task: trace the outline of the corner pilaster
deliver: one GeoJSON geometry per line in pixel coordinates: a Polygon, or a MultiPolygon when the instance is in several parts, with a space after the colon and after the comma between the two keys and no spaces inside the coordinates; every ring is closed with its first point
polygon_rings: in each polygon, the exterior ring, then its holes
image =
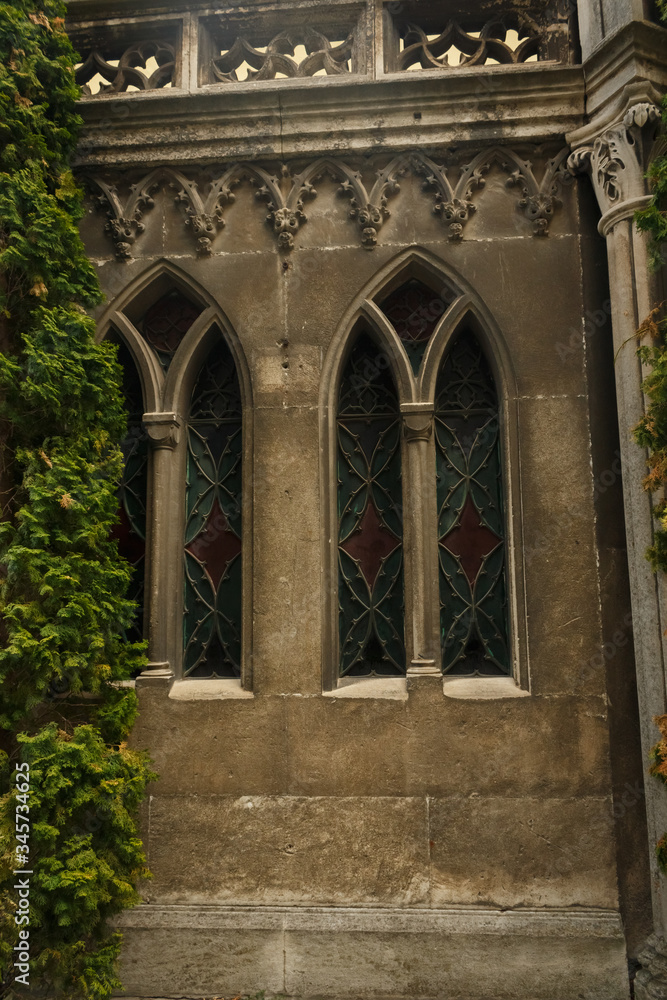
{"type": "MultiPolygon", "coordinates": [[[[636,331],[659,298],[656,276],[650,272],[646,240],[634,223],[634,213],[649,202],[646,173],[661,119],[659,108],[650,101],[629,101],[620,119],[602,124],[596,134],[593,123],[568,137],[573,151],[568,162],[572,173],[587,172],[591,178],[602,215],[598,229],[607,241],[616,386],[623,479],[624,499],[643,761],[658,738],[652,719],[667,710],[665,664],[667,659],[664,634],[667,623],[667,615],[661,583],[644,556],[653,541],[652,502],[641,486],[646,473],[646,453],[635,444],[632,432],[644,412],[644,399],[641,387],[644,375],[637,353],[636,331]]],[[[667,882],[658,870],[654,846],[667,829],[667,795],[657,782],[646,780],[646,794],[653,917],[658,953],[666,950],[664,939],[667,929],[667,882]]],[[[637,1000],[667,998],[667,993],[646,992],[648,972],[637,981],[637,1000]]]]}

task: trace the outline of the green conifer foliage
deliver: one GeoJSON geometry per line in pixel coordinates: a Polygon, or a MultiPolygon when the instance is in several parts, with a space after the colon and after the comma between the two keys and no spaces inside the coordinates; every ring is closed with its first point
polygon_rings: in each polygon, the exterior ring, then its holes
{"type": "Polygon", "coordinates": [[[81,195],[69,167],[81,123],[74,105],[80,93],[72,75],[75,56],[64,30],[64,5],[57,0],[0,0],[0,438],[2,442],[0,548],[0,759],[0,997],[25,995],[25,986],[17,986],[14,946],[17,942],[15,813],[21,796],[14,777],[18,762],[30,765],[29,828],[31,989],[50,988],[59,997],[106,998],[118,985],[115,968],[121,936],[109,929],[109,919],[138,901],[137,880],[148,874],[134,816],[152,774],[145,755],[128,749],[125,741],[136,713],[136,693],[118,684],[144,665],[143,644],[128,644],[122,636],[135,608],[125,597],[131,573],[109,535],[117,516],[116,486],[123,465],[119,445],[126,427],[115,347],[95,344],[94,323],[84,311],[101,300],[95,271],[86,257],[76,226],[82,211],[81,195]]]}

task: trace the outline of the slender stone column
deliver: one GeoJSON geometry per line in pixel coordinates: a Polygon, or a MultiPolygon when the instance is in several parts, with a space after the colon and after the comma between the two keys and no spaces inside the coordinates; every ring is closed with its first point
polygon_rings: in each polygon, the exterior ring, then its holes
{"type": "Polygon", "coordinates": [[[175,495],[180,496],[177,484],[176,455],[175,451],[180,439],[180,421],[175,413],[145,413],[143,420],[152,450],[152,471],[147,543],[148,565],[146,599],[149,626],[148,631],[148,666],[138,679],[139,683],[155,682],[169,685],[174,677],[173,665],[170,661],[170,639],[168,625],[173,619],[173,611],[171,607],[173,546],[169,542],[169,525],[173,523],[172,509],[175,495]]]}
{"type": "MultiPolygon", "coordinates": [[[[667,615],[660,584],[644,555],[653,539],[652,501],[641,486],[647,471],[646,454],[634,441],[632,431],[644,413],[644,398],[640,388],[644,375],[637,353],[636,331],[657,301],[656,279],[649,269],[645,239],[633,221],[634,212],[648,202],[645,173],[660,114],[655,106],[647,102],[632,105],[621,120],[590,138],[590,127],[568,138],[575,147],[568,164],[573,171],[589,171],[602,213],[599,229],[607,242],[623,486],[642,748],[645,762],[659,735],[652,718],[667,711],[665,666],[665,632],[667,615]],[[589,136],[581,145],[579,137],[589,136]]],[[[667,881],[658,873],[654,845],[667,830],[667,792],[654,780],[646,779],[646,794],[654,931],[649,948],[641,958],[645,966],[637,977],[636,994],[638,1000],[667,998],[667,976],[660,986],[662,975],[667,972],[667,950],[664,939],[667,929],[667,881]]]]}
{"type": "Polygon", "coordinates": [[[428,529],[433,503],[433,489],[428,486],[434,480],[433,471],[429,469],[430,445],[433,434],[433,405],[429,403],[402,404],[403,428],[404,436],[407,443],[407,493],[410,505],[410,532],[406,539],[411,551],[413,582],[412,591],[413,652],[407,676],[441,675],[435,658],[433,613],[431,606],[432,587],[428,584],[432,577],[433,547],[428,529]]]}

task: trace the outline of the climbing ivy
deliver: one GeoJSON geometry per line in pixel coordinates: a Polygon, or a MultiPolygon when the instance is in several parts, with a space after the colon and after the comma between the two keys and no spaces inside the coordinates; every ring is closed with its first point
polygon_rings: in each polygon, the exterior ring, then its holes
{"type": "MultiPolygon", "coordinates": [[[[639,356],[649,372],[641,385],[647,401],[644,415],[634,430],[634,435],[638,444],[648,450],[648,473],[644,479],[644,488],[652,494],[663,490],[667,480],[667,342],[666,338],[667,328],[665,320],[660,318],[661,307],[654,309],[637,333],[651,342],[643,345],[638,349],[639,356]]],[[[652,509],[658,525],[654,532],[654,540],[646,554],[654,570],[667,571],[667,501],[660,499],[652,509]]]]}
{"type": "Polygon", "coordinates": [[[0,0],[0,494],[0,883],[0,998],[25,994],[26,980],[16,963],[19,928],[23,950],[29,941],[30,990],[50,989],[59,997],[106,998],[119,984],[115,969],[121,937],[109,927],[109,919],[138,901],[137,880],[148,874],[134,816],[152,774],[146,755],[128,749],[125,741],[136,714],[136,693],[121,683],[144,665],[143,644],[130,644],[122,637],[135,609],[125,597],[131,573],[109,535],[117,517],[116,487],[123,464],[119,444],[126,427],[115,348],[94,342],[95,325],[85,311],[102,300],[97,279],[77,233],[83,202],[69,166],[81,124],[74,105],[80,93],[72,75],[75,56],[64,30],[64,4],[57,0],[0,0]],[[17,871],[29,872],[29,925],[17,921],[17,871]],[[17,823],[27,817],[29,832],[16,839],[17,823]]]}
{"type": "MultiPolygon", "coordinates": [[[[664,496],[667,479],[667,321],[664,316],[664,303],[653,310],[638,332],[638,336],[650,341],[639,348],[638,355],[649,372],[642,385],[646,400],[645,414],[633,432],[637,443],[648,451],[648,473],[644,480],[644,488],[651,494],[662,493],[663,497],[652,507],[657,523],[653,543],[646,555],[655,571],[667,572],[667,501],[664,496]]],[[[635,215],[638,228],[649,235],[649,249],[652,266],[656,268],[664,263],[664,248],[667,243],[667,154],[654,157],[648,173],[652,184],[652,196],[648,206],[635,215]]],[[[667,784],[667,715],[654,718],[663,738],[650,750],[650,774],[667,784]]],[[[656,854],[659,867],[667,876],[667,832],[656,844],[656,854]]],[[[657,0],[662,19],[667,21],[667,0],[657,0]]],[[[667,97],[663,101],[663,119],[667,124],[667,97]]]]}

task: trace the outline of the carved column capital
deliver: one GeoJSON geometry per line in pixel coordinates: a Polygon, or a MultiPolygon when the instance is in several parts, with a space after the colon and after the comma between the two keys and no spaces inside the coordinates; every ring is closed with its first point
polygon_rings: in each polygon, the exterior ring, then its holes
{"type": "Polygon", "coordinates": [[[620,121],[610,126],[605,126],[599,135],[574,149],[568,160],[568,167],[574,173],[588,172],[591,176],[602,214],[599,228],[602,235],[606,235],[618,222],[629,217],[648,200],[648,196],[645,176],[652,147],[658,131],[661,118],[659,107],[647,101],[633,104],[626,112],[620,121]]]}
{"type": "Polygon", "coordinates": [[[426,409],[409,409],[406,407],[402,407],[403,432],[408,442],[428,441],[433,433],[433,422],[434,414],[432,408],[426,409]]]}
{"type": "Polygon", "coordinates": [[[180,418],[174,413],[145,413],[142,421],[153,449],[173,450],[180,441],[180,418]]]}

